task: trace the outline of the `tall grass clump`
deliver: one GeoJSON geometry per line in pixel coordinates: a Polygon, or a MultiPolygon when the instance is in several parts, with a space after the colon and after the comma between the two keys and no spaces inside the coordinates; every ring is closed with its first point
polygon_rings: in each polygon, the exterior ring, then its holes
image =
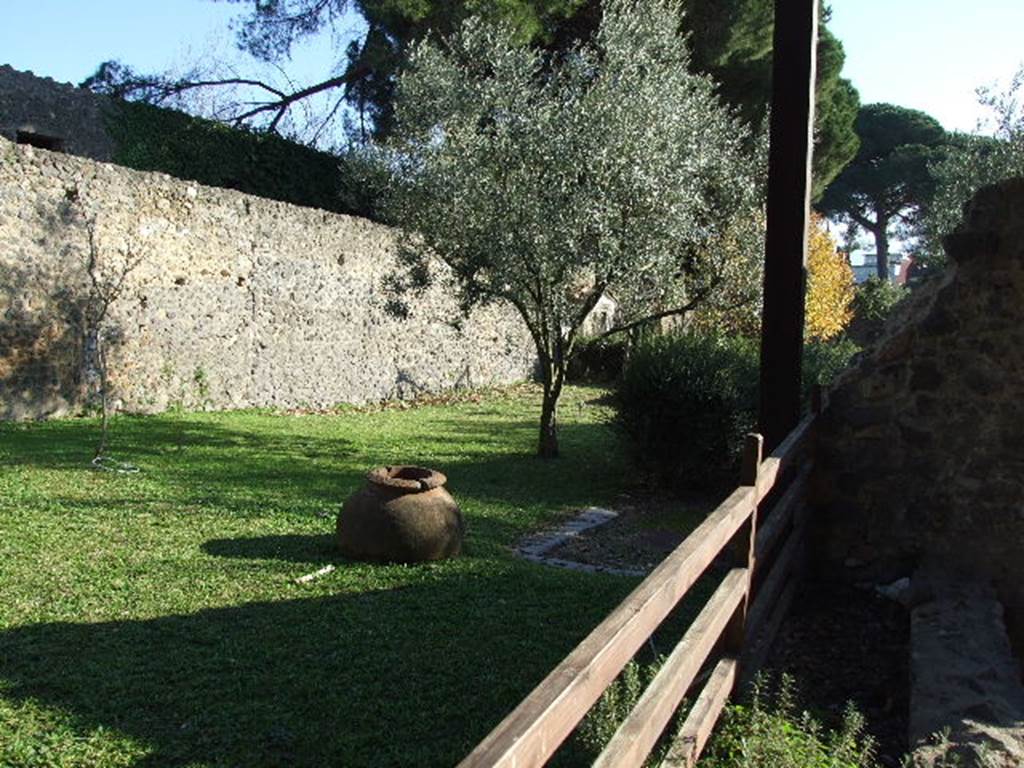
{"type": "MultiPolygon", "coordinates": [[[[865,719],[852,704],[848,704],[839,727],[834,730],[825,729],[809,712],[798,712],[795,702],[793,679],[783,674],[774,687],[763,677],[754,684],[749,703],[728,705],[700,759],[700,768],[879,768],[875,758],[876,744],[865,732],[865,719]]],[[[634,661],[629,663],[590,711],[577,732],[576,743],[582,750],[576,754],[577,761],[591,762],[601,752],[638,701],[660,667],[660,661],[650,664],[639,664],[634,661]]],[[[686,702],[644,765],[658,766],[668,752],[672,735],[681,727],[687,708],[686,702]]]]}
{"type": "Polygon", "coordinates": [[[792,678],[782,675],[773,695],[766,695],[766,685],[763,680],[756,684],[749,704],[728,706],[700,762],[701,768],[855,768],[877,768],[874,740],[865,733],[865,719],[852,704],[848,704],[839,729],[827,730],[808,712],[797,712],[794,702],[792,678]]]}

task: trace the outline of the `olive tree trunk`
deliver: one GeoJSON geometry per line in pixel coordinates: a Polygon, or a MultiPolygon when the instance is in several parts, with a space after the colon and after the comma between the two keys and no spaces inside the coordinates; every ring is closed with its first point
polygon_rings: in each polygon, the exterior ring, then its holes
{"type": "Polygon", "coordinates": [[[541,458],[556,458],[559,454],[557,427],[557,408],[564,381],[565,358],[556,351],[555,354],[545,351],[540,354],[541,377],[543,388],[542,408],[539,431],[538,454],[541,458]]]}

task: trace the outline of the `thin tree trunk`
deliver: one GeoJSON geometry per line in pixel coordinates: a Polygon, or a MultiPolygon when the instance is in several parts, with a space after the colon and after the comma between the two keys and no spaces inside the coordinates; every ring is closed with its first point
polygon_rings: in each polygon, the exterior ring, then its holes
{"type": "Polygon", "coordinates": [[[884,281],[890,280],[889,257],[889,246],[887,233],[888,221],[885,217],[878,216],[877,225],[872,231],[876,245],[876,268],[878,278],[884,281]]]}
{"type": "Polygon", "coordinates": [[[99,370],[99,391],[101,407],[101,432],[100,441],[95,451],[94,460],[104,458],[108,439],[109,419],[109,410],[108,387],[105,351],[102,345],[101,335],[97,333],[97,358],[99,370]]]}
{"type": "Polygon", "coordinates": [[[541,458],[549,459],[558,457],[559,453],[557,430],[557,400],[549,389],[545,386],[543,401],[539,435],[538,454],[541,458]]]}
{"type": "Polygon", "coordinates": [[[548,459],[557,457],[559,453],[557,430],[557,406],[564,378],[564,365],[560,365],[551,359],[551,355],[543,354],[541,361],[541,373],[543,388],[542,410],[539,429],[538,450],[538,456],[548,459]]]}

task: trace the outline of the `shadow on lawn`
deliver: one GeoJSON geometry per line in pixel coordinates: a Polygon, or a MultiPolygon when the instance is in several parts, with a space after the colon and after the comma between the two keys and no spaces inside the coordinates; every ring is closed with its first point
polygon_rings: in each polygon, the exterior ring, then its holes
{"type": "Polygon", "coordinates": [[[498,573],[483,575],[438,571],[439,579],[388,591],[251,604],[146,620],[87,624],[57,623],[23,626],[0,633],[0,676],[9,682],[5,697],[61,708],[73,714],[76,731],[104,726],[138,739],[152,749],[143,766],[228,765],[434,766],[455,764],[633,585],[630,580],[582,579],[541,569],[513,565],[498,573]]]}
{"type": "MultiPolygon", "coordinates": [[[[306,535],[290,534],[208,540],[201,545],[202,551],[211,556],[233,559],[268,560],[316,565],[335,564],[343,565],[355,562],[343,556],[337,548],[334,530],[335,517],[324,524],[331,527],[331,533],[306,535]]],[[[502,547],[517,541],[523,534],[523,526],[492,516],[473,516],[467,522],[467,528],[461,555],[461,559],[478,558],[487,559],[493,557],[496,550],[508,552],[502,547]]]]}
{"type": "MultiPolygon", "coordinates": [[[[120,417],[112,429],[110,455],[138,466],[142,473],[130,476],[135,508],[204,507],[246,513],[274,510],[308,514],[324,511],[324,507],[344,498],[362,482],[362,473],[352,466],[356,450],[345,436],[326,436],[260,429],[232,428],[213,419],[163,417],[120,417]]],[[[89,464],[97,435],[95,423],[85,420],[64,420],[30,425],[0,425],[0,463],[66,472],[96,473],[89,464]]],[[[103,475],[111,482],[117,482],[117,475],[103,475]]]]}
{"type": "Polygon", "coordinates": [[[330,534],[316,535],[300,535],[296,534],[227,539],[216,539],[205,542],[201,548],[208,554],[221,557],[270,560],[314,564],[332,563],[341,559],[337,549],[334,536],[330,534]]]}
{"type": "MultiPolygon", "coordinates": [[[[220,449],[262,456],[269,463],[275,460],[302,458],[308,459],[343,458],[354,454],[352,443],[343,437],[310,436],[292,433],[238,429],[219,424],[213,419],[196,419],[186,415],[175,417],[164,414],[159,416],[116,416],[111,426],[111,446],[126,458],[138,463],[148,459],[159,463],[189,458],[189,451],[203,452],[220,449]]],[[[39,423],[0,423],[0,448],[7,464],[51,468],[76,469],[88,465],[99,438],[99,425],[92,419],[65,419],[39,423]]]]}
{"type": "MultiPolygon", "coordinates": [[[[555,508],[591,504],[622,489],[624,472],[618,439],[605,424],[569,423],[559,428],[565,457],[548,462],[532,455],[536,425],[532,420],[506,421],[472,415],[460,420],[441,414],[422,426],[424,450],[409,440],[375,453],[373,445],[359,445],[344,436],[344,423],[337,425],[340,435],[231,428],[212,419],[121,417],[114,428],[110,454],[140,466],[143,472],[132,480],[136,507],[174,505],[208,507],[247,513],[271,508],[303,514],[330,512],[362,484],[367,470],[390,463],[419,463],[442,470],[449,478],[448,488],[460,502],[555,508]]],[[[29,425],[0,425],[0,460],[10,465],[87,472],[96,434],[95,424],[85,420],[68,420],[29,425]]]]}
{"type": "MultiPolygon", "coordinates": [[[[397,589],[241,605],[148,620],[24,625],[0,633],[0,677],[9,682],[4,697],[67,710],[82,733],[102,726],[132,736],[152,749],[144,766],[229,765],[433,766],[454,764],[634,586],[635,580],[582,576],[520,562],[499,553],[548,511],[604,502],[621,488],[624,472],[616,438],[605,425],[569,423],[562,426],[563,459],[545,462],[531,455],[537,425],[532,420],[504,421],[484,413],[458,419],[442,412],[421,427],[427,437],[400,446],[414,456],[384,455],[346,438],[341,421],[334,436],[293,428],[230,428],[212,418],[124,418],[115,425],[114,454],[144,466],[125,486],[116,478],[98,485],[107,498],[67,499],[67,509],[123,503],[134,508],[181,512],[193,506],[236,514],[335,510],[373,465],[415,460],[446,472],[450,489],[468,515],[468,547],[478,563],[468,569],[463,562],[408,569],[409,585],[397,589]]],[[[66,421],[0,430],[0,459],[23,465],[75,469],[89,456],[95,434],[94,423],[66,421]]],[[[318,564],[337,561],[329,534],[212,539],[201,548],[216,557],[318,564]]],[[[317,581],[316,590],[329,589],[333,575],[317,581]]]]}

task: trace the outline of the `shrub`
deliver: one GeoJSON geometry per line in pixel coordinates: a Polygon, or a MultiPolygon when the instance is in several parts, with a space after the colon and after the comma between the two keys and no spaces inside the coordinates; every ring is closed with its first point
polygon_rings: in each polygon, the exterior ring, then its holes
{"type": "MultiPolygon", "coordinates": [[[[865,719],[852,704],[847,704],[839,730],[827,731],[807,712],[797,713],[794,703],[794,684],[790,677],[782,675],[770,701],[764,692],[768,685],[761,678],[755,684],[749,704],[733,704],[726,708],[700,760],[701,768],[876,768],[874,740],[865,733],[865,719]]],[[[641,665],[632,660],[584,718],[577,733],[577,741],[591,759],[599,754],[637,703],[662,664],[661,659],[653,664],[641,665]]],[[[667,740],[662,740],[644,765],[659,765],[667,750],[667,740]]],[[[678,716],[674,719],[679,727],[685,718],[678,716]]],[[[687,709],[685,701],[678,714],[684,715],[687,709]]]]}
{"type": "Polygon", "coordinates": [[[664,482],[676,487],[703,487],[735,479],[743,436],[754,427],[757,408],[759,349],[756,341],[740,337],[729,338],[718,334],[673,333],[649,338],[641,342],[632,352],[624,371],[618,394],[621,421],[634,442],[640,457],[664,482]]]}
{"type": "Polygon", "coordinates": [[[860,352],[860,347],[849,338],[841,337],[830,341],[810,340],[804,345],[802,364],[802,383],[805,402],[809,402],[812,388],[817,385],[827,388],[842,371],[849,366],[855,355],[860,352]]]}
{"type": "MultiPolygon", "coordinates": [[[[632,348],[618,388],[619,419],[632,440],[638,461],[649,467],[664,484],[679,490],[711,487],[736,482],[744,435],[756,428],[759,385],[759,341],[750,338],[687,332],[648,337],[632,348]]],[[[808,403],[813,385],[828,386],[861,349],[851,340],[843,337],[829,341],[808,340],[803,352],[803,397],[808,403]]]]}
{"type": "Polygon", "coordinates": [[[599,754],[631,711],[636,705],[645,689],[657,672],[660,662],[650,665],[642,665],[630,660],[619,676],[605,691],[580,724],[577,734],[577,739],[585,751],[595,757],[599,754]]]}
{"type": "Polygon", "coordinates": [[[749,706],[733,705],[728,707],[700,762],[702,768],[860,768],[876,768],[874,741],[864,733],[865,722],[863,716],[848,703],[840,729],[828,732],[807,712],[797,714],[793,704],[792,681],[783,675],[772,703],[766,702],[762,685],[756,686],[749,706]]]}
{"type": "Polygon", "coordinates": [[[907,290],[888,281],[873,277],[857,287],[852,306],[854,318],[849,330],[849,335],[860,344],[870,343],[879,337],[887,319],[901,299],[907,295],[907,290]]]}
{"type": "Polygon", "coordinates": [[[230,188],[246,193],[294,204],[379,219],[374,190],[362,183],[362,159],[352,154],[340,157],[289,141],[276,134],[232,128],[220,123],[140,102],[115,101],[106,115],[107,128],[116,145],[114,160],[121,165],[143,171],[158,171],[211,186],[230,188]]]}
{"type": "Polygon", "coordinates": [[[579,382],[606,383],[618,380],[622,376],[628,342],[622,335],[616,337],[581,339],[569,364],[567,374],[570,381],[579,382]]]}

